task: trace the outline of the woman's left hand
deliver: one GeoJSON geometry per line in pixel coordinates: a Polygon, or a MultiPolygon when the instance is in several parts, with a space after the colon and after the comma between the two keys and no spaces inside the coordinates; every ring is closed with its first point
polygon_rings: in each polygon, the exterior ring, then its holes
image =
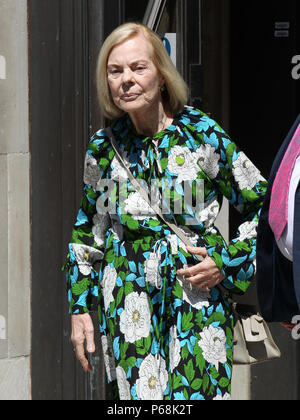
{"type": "Polygon", "coordinates": [[[187,251],[192,254],[198,256],[204,257],[203,261],[188,268],[178,270],[177,273],[185,278],[185,280],[198,287],[207,291],[221,283],[225,277],[214,262],[207,253],[206,248],[196,247],[187,247],[187,251]]]}

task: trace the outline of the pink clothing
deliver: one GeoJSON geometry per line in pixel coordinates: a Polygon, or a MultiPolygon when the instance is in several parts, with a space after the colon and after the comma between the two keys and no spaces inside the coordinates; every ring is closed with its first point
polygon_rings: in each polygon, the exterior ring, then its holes
{"type": "Polygon", "coordinates": [[[272,190],[269,217],[269,223],[277,241],[279,241],[287,224],[288,210],[288,202],[289,186],[294,166],[297,158],[300,154],[300,124],[299,124],[282,161],[274,182],[272,190]]]}

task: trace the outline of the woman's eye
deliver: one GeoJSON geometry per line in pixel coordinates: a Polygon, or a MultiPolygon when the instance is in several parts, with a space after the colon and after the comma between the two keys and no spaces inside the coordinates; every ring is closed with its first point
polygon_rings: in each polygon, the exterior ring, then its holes
{"type": "Polygon", "coordinates": [[[118,69],[110,69],[108,72],[109,74],[114,75],[118,75],[121,71],[118,69]]]}
{"type": "Polygon", "coordinates": [[[146,67],[144,66],[137,66],[136,69],[136,71],[144,71],[146,67]]]}

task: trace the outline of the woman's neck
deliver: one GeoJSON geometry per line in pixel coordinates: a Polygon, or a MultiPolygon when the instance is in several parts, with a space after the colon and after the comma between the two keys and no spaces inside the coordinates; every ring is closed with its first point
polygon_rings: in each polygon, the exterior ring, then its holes
{"type": "Polygon", "coordinates": [[[146,135],[151,137],[168,127],[172,122],[173,118],[169,115],[167,113],[164,109],[163,105],[161,104],[154,110],[148,110],[144,112],[140,112],[130,113],[130,118],[136,129],[137,133],[146,135]]]}

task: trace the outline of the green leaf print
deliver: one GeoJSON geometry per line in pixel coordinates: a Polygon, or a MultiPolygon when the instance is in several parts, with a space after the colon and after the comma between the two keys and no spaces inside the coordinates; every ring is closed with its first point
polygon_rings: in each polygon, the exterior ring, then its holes
{"type": "Polygon", "coordinates": [[[149,350],[151,345],[151,341],[152,339],[150,333],[148,337],[144,339],[144,347],[147,353],[149,350]]]}
{"type": "Polygon", "coordinates": [[[165,171],[168,165],[168,159],[166,156],[164,159],[163,157],[160,161],[162,171],[165,171]]]}
{"type": "Polygon", "coordinates": [[[203,389],[204,393],[206,391],[208,387],[210,382],[208,374],[206,374],[208,373],[204,374],[203,381],[203,389]]]}
{"type": "Polygon", "coordinates": [[[105,261],[108,263],[112,263],[114,261],[115,255],[114,250],[112,249],[108,251],[105,256],[105,261]]]}
{"type": "Polygon", "coordinates": [[[219,387],[223,388],[228,387],[229,383],[230,385],[230,380],[227,378],[224,377],[220,379],[218,383],[219,387]]]}
{"type": "Polygon", "coordinates": [[[226,150],[226,154],[227,160],[229,164],[230,168],[232,168],[232,160],[234,152],[238,151],[237,150],[237,145],[236,147],[235,143],[231,142],[227,148],[226,150]]]}
{"type": "Polygon", "coordinates": [[[220,376],[219,373],[215,367],[216,366],[211,366],[210,369],[210,374],[213,379],[216,379],[220,376]]]}
{"type": "Polygon", "coordinates": [[[195,371],[193,365],[193,361],[191,360],[189,360],[188,364],[184,365],[184,368],[185,374],[187,378],[190,383],[192,382],[195,376],[195,371]]]}
{"type": "Polygon", "coordinates": [[[133,289],[133,285],[132,282],[126,282],[125,285],[125,294],[126,296],[131,293],[132,293],[134,288],[133,289]]]}
{"type": "Polygon", "coordinates": [[[121,359],[125,359],[127,350],[128,350],[129,344],[128,342],[123,342],[125,343],[121,343],[120,347],[120,351],[121,359]]]}
{"type": "Polygon", "coordinates": [[[258,197],[257,193],[255,191],[251,190],[243,189],[241,192],[242,196],[244,200],[249,202],[253,202],[257,201],[258,197]]]}
{"type": "Polygon", "coordinates": [[[182,359],[185,360],[188,358],[189,354],[189,352],[187,344],[182,348],[181,355],[182,359]]]}
{"type": "Polygon", "coordinates": [[[196,391],[197,391],[201,388],[203,381],[199,378],[197,378],[192,382],[191,387],[196,391]]]}
{"type": "Polygon", "coordinates": [[[130,215],[126,214],[122,214],[122,221],[127,225],[130,230],[138,230],[139,228],[139,223],[138,221],[133,219],[130,215]]]}
{"type": "Polygon", "coordinates": [[[221,326],[222,325],[225,323],[226,323],[226,319],[224,315],[220,313],[216,312],[215,311],[207,320],[205,326],[209,326],[211,324],[215,322],[219,322],[221,326]]]}
{"type": "Polygon", "coordinates": [[[201,329],[203,326],[203,315],[201,311],[199,312],[198,312],[195,318],[197,326],[198,325],[201,329]]]}
{"type": "Polygon", "coordinates": [[[181,379],[182,381],[182,375],[176,376],[174,372],[173,377],[173,389],[175,390],[181,386],[182,386],[181,379]]]}
{"type": "Polygon", "coordinates": [[[235,246],[231,245],[229,247],[229,252],[232,257],[235,257],[237,255],[238,251],[238,250],[235,246]]]}
{"type": "Polygon", "coordinates": [[[196,357],[196,365],[199,369],[202,376],[205,366],[205,359],[204,359],[202,354],[202,350],[199,346],[197,341],[195,345],[193,351],[194,349],[194,354],[196,357]]]}
{"type": "Polygon", "coordinates": [[[109,161],[105,158],[101,158],[99,163],[103,170],[106,170],[109,165],[109,161]]]}
{"type": "Polygon", "coordinates": [[[251,252],[251,248],[250,247],[246,242],[242,241],[237,241],[235,244],[236,249],[240,251],[242,251],[251,252]]]}
{"type": "Polygon", "coordinates": [[[225,183],[222,179],[219,184],[219,188],[221,192],[226,198],[231,199],[232,193],[232,187],[230,182],[226,182],[226,185],[225,183]]]}
{"type": "Polygon", "coordinates": [[[216,264],[221,271],[223,267],[223,262],[222,258],[218,253],[214,252],[213,253],[213,258],[216,264]]]}
{"type": "Polygon", "coordinates": [[[183,290],[178,281],[176,279],[176,282],[173,292],[172,292],[177,298],[182,299],[183,294],[183,290]]]}
{"type": "Polygon", "coordinates": [[[72,293],[77,296],[81,295],[81,294],[87,290],[90,282],[91,281],[87,278],[85,278],[80,281],[76,283],[72,286],[72,293]]]}
{"type": "Polygon", "coordinates": [[[123,297],[124,291],[124,287],[120,287],[117,295],[117,306],[120,305],[121,302],[123,297]]]}
{"type": "Polygon", "coordinates": [[[187,331],[194,327],[194,323],[191,322],[191,321],[193,317],[193,313],[191,312],[187,313],[189,314],[184,313],[182,319],[182,331],[187,331]]]}

